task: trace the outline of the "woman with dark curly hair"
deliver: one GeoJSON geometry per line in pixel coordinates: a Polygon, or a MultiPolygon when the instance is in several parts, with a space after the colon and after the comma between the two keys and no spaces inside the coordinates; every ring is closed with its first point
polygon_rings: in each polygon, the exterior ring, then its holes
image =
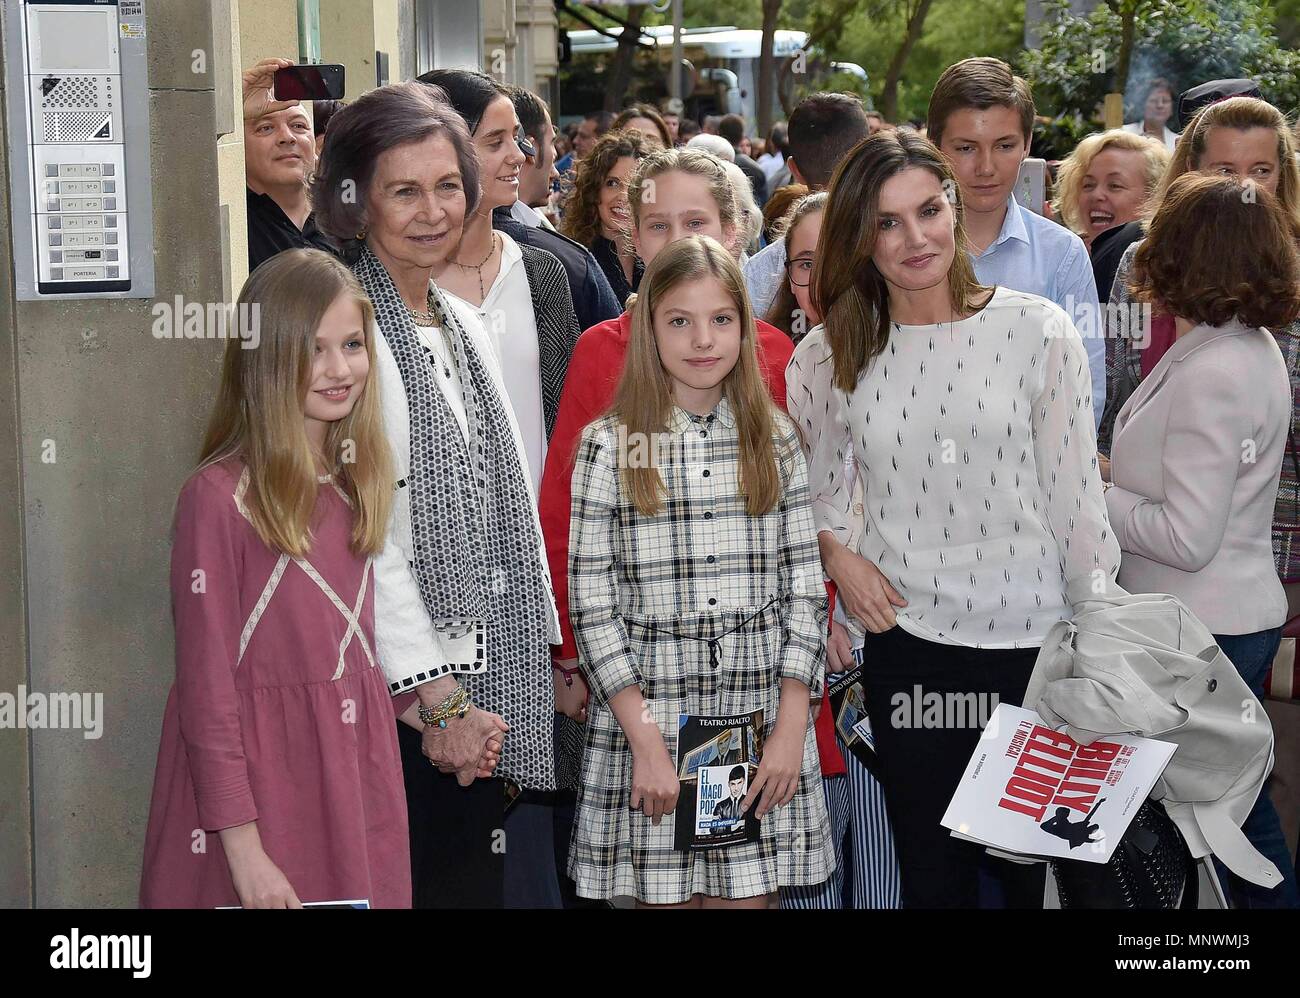
{"type": "Polygon", "coordinates": [[[630,232],[631,214],[627,198],[627,183],[637,164],[652,150],[639,131],[610,131],[598,141],[590,154],[579,162],[575,185],[564,206],[562,233],[591,250],[606,276],[620,304],[625,304],[628,296],[637,290],[644,268],[632,247],[630,232]]]}
{"type": "MultiPolygon", "coordinates": [[[[1167,592],[1180,598],[1207,627],[1257,698],[1276,654],[1287,615],[1287,599],[1274,567],[1270,530],[1291,420],[1292,395],[1286,362],[1270,329],[1284,327],[1300,318],[1300,264],[1292,219],[1265,186],[1233,177],[1186,174],[1171,183],[1134,258],[1133,296],[1173,319],[1177,338],[1117,414],[1111,456],[1112,483],[1104,491],[1109,520],[1123,552],[1118,583],[1130,593],[1167,592]]],[[[1228,873],[1226,882],[1236,906],[1295,908],[1298,904],[1295,874],[1276,811],[1265,788],[1241,827],[1247,839],[1278,868],[1282,881],[1268,889],[1228,873]]]]}

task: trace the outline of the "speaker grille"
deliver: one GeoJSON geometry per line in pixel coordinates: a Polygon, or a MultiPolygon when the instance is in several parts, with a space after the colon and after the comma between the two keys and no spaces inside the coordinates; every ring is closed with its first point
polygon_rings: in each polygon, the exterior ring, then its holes
{"type": "Polygon", "coordinates": [[[100,108],[101,91],[98,77],[91,76],[69,76],[60,78],[48,77],[42,82],[43,97],[41,108],[100,108]]]}
{"type": "Polygon", "coordinates": [[[111,116],[104,112],[61,111],[45,113],[44,118],[45,142],[83,142],[95,139],[111,139],[111,116]]]}

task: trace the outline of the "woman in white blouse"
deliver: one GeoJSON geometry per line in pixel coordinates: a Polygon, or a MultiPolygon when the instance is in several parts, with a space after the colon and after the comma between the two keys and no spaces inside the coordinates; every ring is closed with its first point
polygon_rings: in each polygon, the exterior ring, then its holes
{"type": "MultiPolygon", "coordinates": [[[[959,188],[940,152],[918,135],[887,131],[862,142],[842,165],[832,185],[819,243],[814,288],[834,369],[823,432],[813,445],[810,477],[824,566],[837,584],[847,612],[866,628],[864,688],[902,873],[905,907],[976,907],[981,848],[951,837],[939,822],[979,737],[979,727],[999,701],[1020,704],[1041,642],[1054,621],[1070,616],[1066,582],[1084,575],[1103,583],[1116,575],[1120,553],[1109,528],[1098,470],[1087,356],[1077,332],[1061,308],[1035,295],[977,285],[964,248],[959,188]],[[863,486],[863,509],[856,551],[844,546],[854,527],[851,481],[843,460],[851,451],[863,486]]],[[[1042,868],[995,863],[1008,902],[1018,907],[1042,904],[1042,868]]]]}
{"type": "Polygon", "coordinates": [[[467,214],[457,245],[434,268],[433,277],[441,290],[475,313],[494,347],[524,442],[533,488],[537,490],[570,356],[581,332],[563,265],[547,250],[521,244],[493,226],[493,210],[512,206],[517,201],[520,172],[532,150],[525,140],[508,90],[485,74],[459,68],[425,72],[419,81],[438,87],[469,128],[478,164],[481,195],[474,210],[467,214]]]}

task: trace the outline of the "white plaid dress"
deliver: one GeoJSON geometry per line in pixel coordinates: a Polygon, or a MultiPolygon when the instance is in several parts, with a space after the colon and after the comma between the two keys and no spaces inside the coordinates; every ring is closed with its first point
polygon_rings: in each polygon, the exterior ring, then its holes
{"type": "Polygon", "coordinates": [[[778,413],[778,444],[784,496],[771,513],[749,517],[740,492],[737,430],[733,412],[725,398],[712,415],[700,418],[677,408],[655,452],[666,490],[658,516],[642,516],[621,486],[620,454],[635,460],[637,451],[611,415],[586,428],[575,460],[570,549],[570,612],[580,656],[592,692],[569,868],[580,896],[605,899],[629,895],[649,904],[682,903],[695,894],[737,899],[771,893],[783,886],[820,884],[833,873],[834,859],[812,724],[807,728],[800,781],[792,802],[764,816],[759,841],[694,852],[673,850],[673,818],[656,825],[629,807],[633,755],[608,700],[625,687],[638,685],[674,759],[678,715],[764,711],[765,735],[774,729],[782,678],[795,678],[820,694],[825,659],[826,599],[808,491],[806,467],[792,423],[778,413]]]}

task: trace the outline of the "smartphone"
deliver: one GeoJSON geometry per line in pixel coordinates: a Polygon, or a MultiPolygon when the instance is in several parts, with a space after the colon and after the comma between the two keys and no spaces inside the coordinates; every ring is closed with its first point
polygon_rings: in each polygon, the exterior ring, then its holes
{"type": "Polygon", "coordinates": [[[337,64],[321,64],[317,65],[299,65],[277,70],[274,75],[274,100],[338,100],[344,97],[344,66],[337,64]]]}
{"type": "Polygon", "coordinates": [[[1037,158],[1027,158],[1022,162],[1014,190],[1015,199],[1025,208],[1037,214],[1043,214],[1046,197],[1046,185],[1047,165],[1045,160],[1037,158]]]}

